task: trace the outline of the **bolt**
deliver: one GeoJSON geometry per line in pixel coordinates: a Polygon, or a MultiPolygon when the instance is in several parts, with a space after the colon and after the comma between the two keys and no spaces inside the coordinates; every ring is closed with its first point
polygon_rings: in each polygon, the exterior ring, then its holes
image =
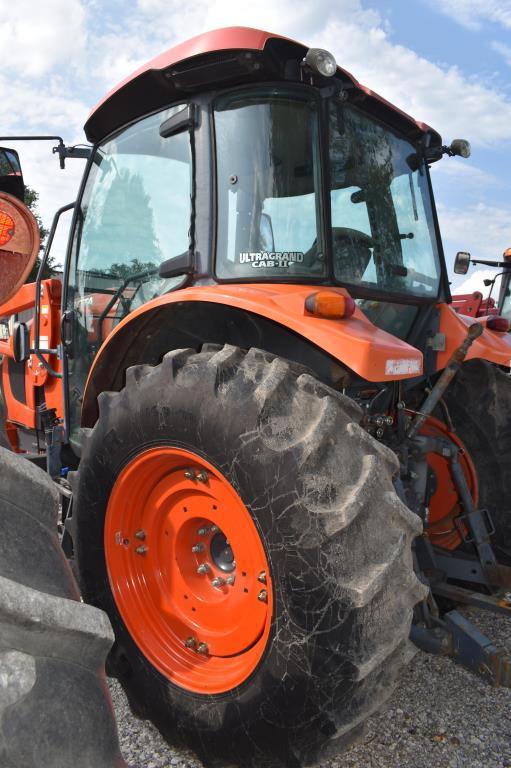
{"type": "Polygon", "coordinates": [[[393,425],[394,421],[393,417],[391,416],[387,416],[385,419],[385,423],[390,426],[393,425]]]}
{"type": "Polygon", "coordinates": [[[238,177],[234,174],[229,177],[229,182],[234,185],[235,184],[237,183],[238,179],[238,177]]]}
{"type": "Polygon", "coordinates": [[[211,530],[207,527],[202,527],[197,530],[197,534],[200,536],[206,536],[210,531],[211,530]]]}
{"type": "Polygon", "coordinates": [[[405,409],[405,402],[403,401],[399,401],[396,405],[397,409],[401,410],[404,409],[405,409]]]}
{"type": "Polygon", "coordinates": [[[196,640],[193,636],[189,636],[184,642],[185,647],[190,648],[195,648],[196,644],[196,640]]]}
{"type": "Polygon", "coordinates": [[[209,650],[207,643],[201,642],[197,647],[197,653],[204,655],[208,654],[209,650]]]}
{"type": "Polygon", "coordinates": [[[142,528],[135,533],[135,537],[140,540],[145,540],[146,536],[146,534],[144,530],[142,528]]]}
{"type": "Polygon", "coordinates": [[[233,574],[231,575],[229,575],[226,579],[226,584],[230,585],[230,586],[234,585],[235,581],[235,575],[233,574]]]}
{"type": "Polygon", "coordinates": [[[258,581],[262,583],[266,584],[266,573],[264,570],[260,572],[258,576],[258,581]]]}
{"type": "Polygon", "coordinates": [[[220,529],[219,528],[217,525],[213,525],[210,527],[210,531],[211,533],[215,533],[219,532],[220,529]]]}
{"type": "Polygon", "coordinates": [[[208,563],[202,563],[202,564],[198,566],[197,571],[198,574],[204,574],[208,573],[211,569],[208,563]]]}
{"type": "Polygon", "coordinates": [[[262,602],[267,602],[267,590],[264,589],[260,591],[258,595],[258,600],[262,602]]]}
{"type": "Polygon", "coordinates": [[[207,471],[203,470],[201,470],[196,474],[196,478],[199,482],[206,483],[207,483],[209,477],[207,471]]]}
{"type": "Polygon", "coordinates": [[[195,471],[192,469],[188,469],[184,471],[184,477],[187,479],[194,479],[195,477],[195,471]]]}
{"type": "Polygon", "coordinates": [[[205,548],[204,545],[205,544],[199,543],[192,546],[192,552],[194,553],[198,553],[203,552],[205,548]]]}
{"type": "Polygon", "coordinates": [[[214,587],[220,587],[224,585],[225,584],[225,580],[221,577],[214,577],[211,583],[214,587]]]}
{"type": "Polygon", "coordinates": [[[135,549],[135,552],[140,555],[144,555],[148,550],[148,549],[146,546],[142,545],[135,549]]]}
{"type": "Polygon", "coordinates": [[[379,426],[376,430],[375,434],[377,438],[379,438],[383,437],[384,433],[384,428],[380,427],[379,426]]]}

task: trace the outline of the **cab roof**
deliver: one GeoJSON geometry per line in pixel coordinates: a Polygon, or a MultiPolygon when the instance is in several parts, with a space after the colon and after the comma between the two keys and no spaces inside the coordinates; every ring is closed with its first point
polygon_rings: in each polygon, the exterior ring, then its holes
{"type": "MultiPolygon", "coordinates": [[[[95,144],[124,125],[181,99],[185,101],[198,92],[247,83],[282,80],[291,82],[300,80],[300,64],[308,49],[303,44],[266,31],[242,27],[228,27],[201,34],[168,50],[146,63],[114,87],[92,111],[85,125],[86,138],[95,144]]],[[[441,144],[441,136],[426,124],[416,120],[359,82],[346,70],[338,67],[335,77],[363,104],[363,108],[412,138],[429,133],[431,145],[441,144]]]]}

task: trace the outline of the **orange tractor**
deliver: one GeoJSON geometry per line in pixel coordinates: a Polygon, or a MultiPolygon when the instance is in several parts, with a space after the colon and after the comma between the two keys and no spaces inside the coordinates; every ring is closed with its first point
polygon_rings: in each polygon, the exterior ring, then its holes
{"type": "MultiPolygon", "coordinates": [[[[510,614],[511,534],[510,494],[511,338],[487,318],[471,319],[453,311],[428,167],[445,155],[469,155],[466,141],[444,146],[438,133],[394,107],[337,66],[332,54],[262,31],[234,27],[202,35],[158,56],[114,89],[93,111],[84,128],[91,147],[74,214],[62,281],[37,279],[0,306],[0,317],[8,318],[1,347],[6,433],[14,450],[45,464],[63,496],[64,548],[74,560],[84,599],[108,612],[117,638],[108,662],[138,714],[151,719],[168,739],[190,745],[207,765],[308,766],[349,743],[391,692],[412,652],[409,638],[427,650],[449,654],[497,684],[510,684],[509,661],[451,605],[460,602],[510,614]],[[16,315],[33,308],[29,321],[16,315]]],[[[5,270],[17,251],[6,242],[1,253],[5,270]]],[[[73,148],[59,147],[61,158],[73,156],[73,148]]],[[[3,194],[0,210],[13,201],[3,194]]]]}
{"type": "Polygon", "coordinates": [[[475,291],[471,294],[453,295],[453,305],[457,311],[463,314],[475,317],[497,315],[504,319],[498,321],[503,328],[505,321],[511,322],[511,248],[507,248],[503,253],[501,261],[473,259],[467,252],[458,252],[455,262],[454,270],[457,274],[466,275],[471,263],[494,267],[500,269],[493,277],[484,279],[484,286],[490,288],[488,297],[484,298],[480,291],[475,291]],[[499,294],[497,300],[492,297],[496,281],[500,276],[499,294]]]}

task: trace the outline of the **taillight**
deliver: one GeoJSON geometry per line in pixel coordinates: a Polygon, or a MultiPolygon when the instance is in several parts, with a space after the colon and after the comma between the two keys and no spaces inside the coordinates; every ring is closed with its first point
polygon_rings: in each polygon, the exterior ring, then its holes
{"type": "Polygon", "coordinates": [[[355,302],[351,297],[332,291],[319,291],[308,296],[305,301],[305,309],[312,314],[319,317],[328,318],[346,318],[352,315],[355,310],[355,302]]]}
{"type": "Polygon", "coordinates": [[[505,332],[509,331],[510,325],[509,321],[505,318],[501,316],[492,316],[487,319],[486,323],[486,327],[492,331],[505,332]]]}

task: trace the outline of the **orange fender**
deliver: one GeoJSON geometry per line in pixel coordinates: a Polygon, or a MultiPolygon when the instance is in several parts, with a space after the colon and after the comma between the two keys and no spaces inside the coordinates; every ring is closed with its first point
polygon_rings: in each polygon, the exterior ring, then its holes
{"type": "MultiPolygon", "coordinates": [[[[437,360],[437,369],[442,370],[447,364],[451,355],[463,341],[467,334],[468,327],[475,322],[480,322],[485,326],[486,317],[476,318],[459,314],[449,305],[440,303],[440,332],[445,335],[445,351],[439,352],[437,360]]],[[[469,349],[466,359],[480,358],[507,367],[511,366],[511,334],[491,330],[485,327],[481,336],[475,340],[469,349]]]]}
{"type": "MultiPolygon", "coordinates": [[[[137,308],[115,327],[101,347],[91,367],[84,395],[84,404],[88,399],[89,389],[97,365],[115,342],[116,335],[137,318],[162,306],[187,302],[204,302],[221,304],[245,310],[264,317],[290,329],[319,347],[363,378],[374,382],[410,378],[422,374],[423,357],[421,352],[412,346],[373,325],[357,306],[352,316],[341,319],[326,319],[314,316],[305,309],[305,300],[310,294],[319,290],[318,286],[259,284],[224,284],[191,287],[161,296],[137,308]]],[[[335,291],[344,296],[349,295],[345,289],[328,287],[328,291],[335,291]]]]}

